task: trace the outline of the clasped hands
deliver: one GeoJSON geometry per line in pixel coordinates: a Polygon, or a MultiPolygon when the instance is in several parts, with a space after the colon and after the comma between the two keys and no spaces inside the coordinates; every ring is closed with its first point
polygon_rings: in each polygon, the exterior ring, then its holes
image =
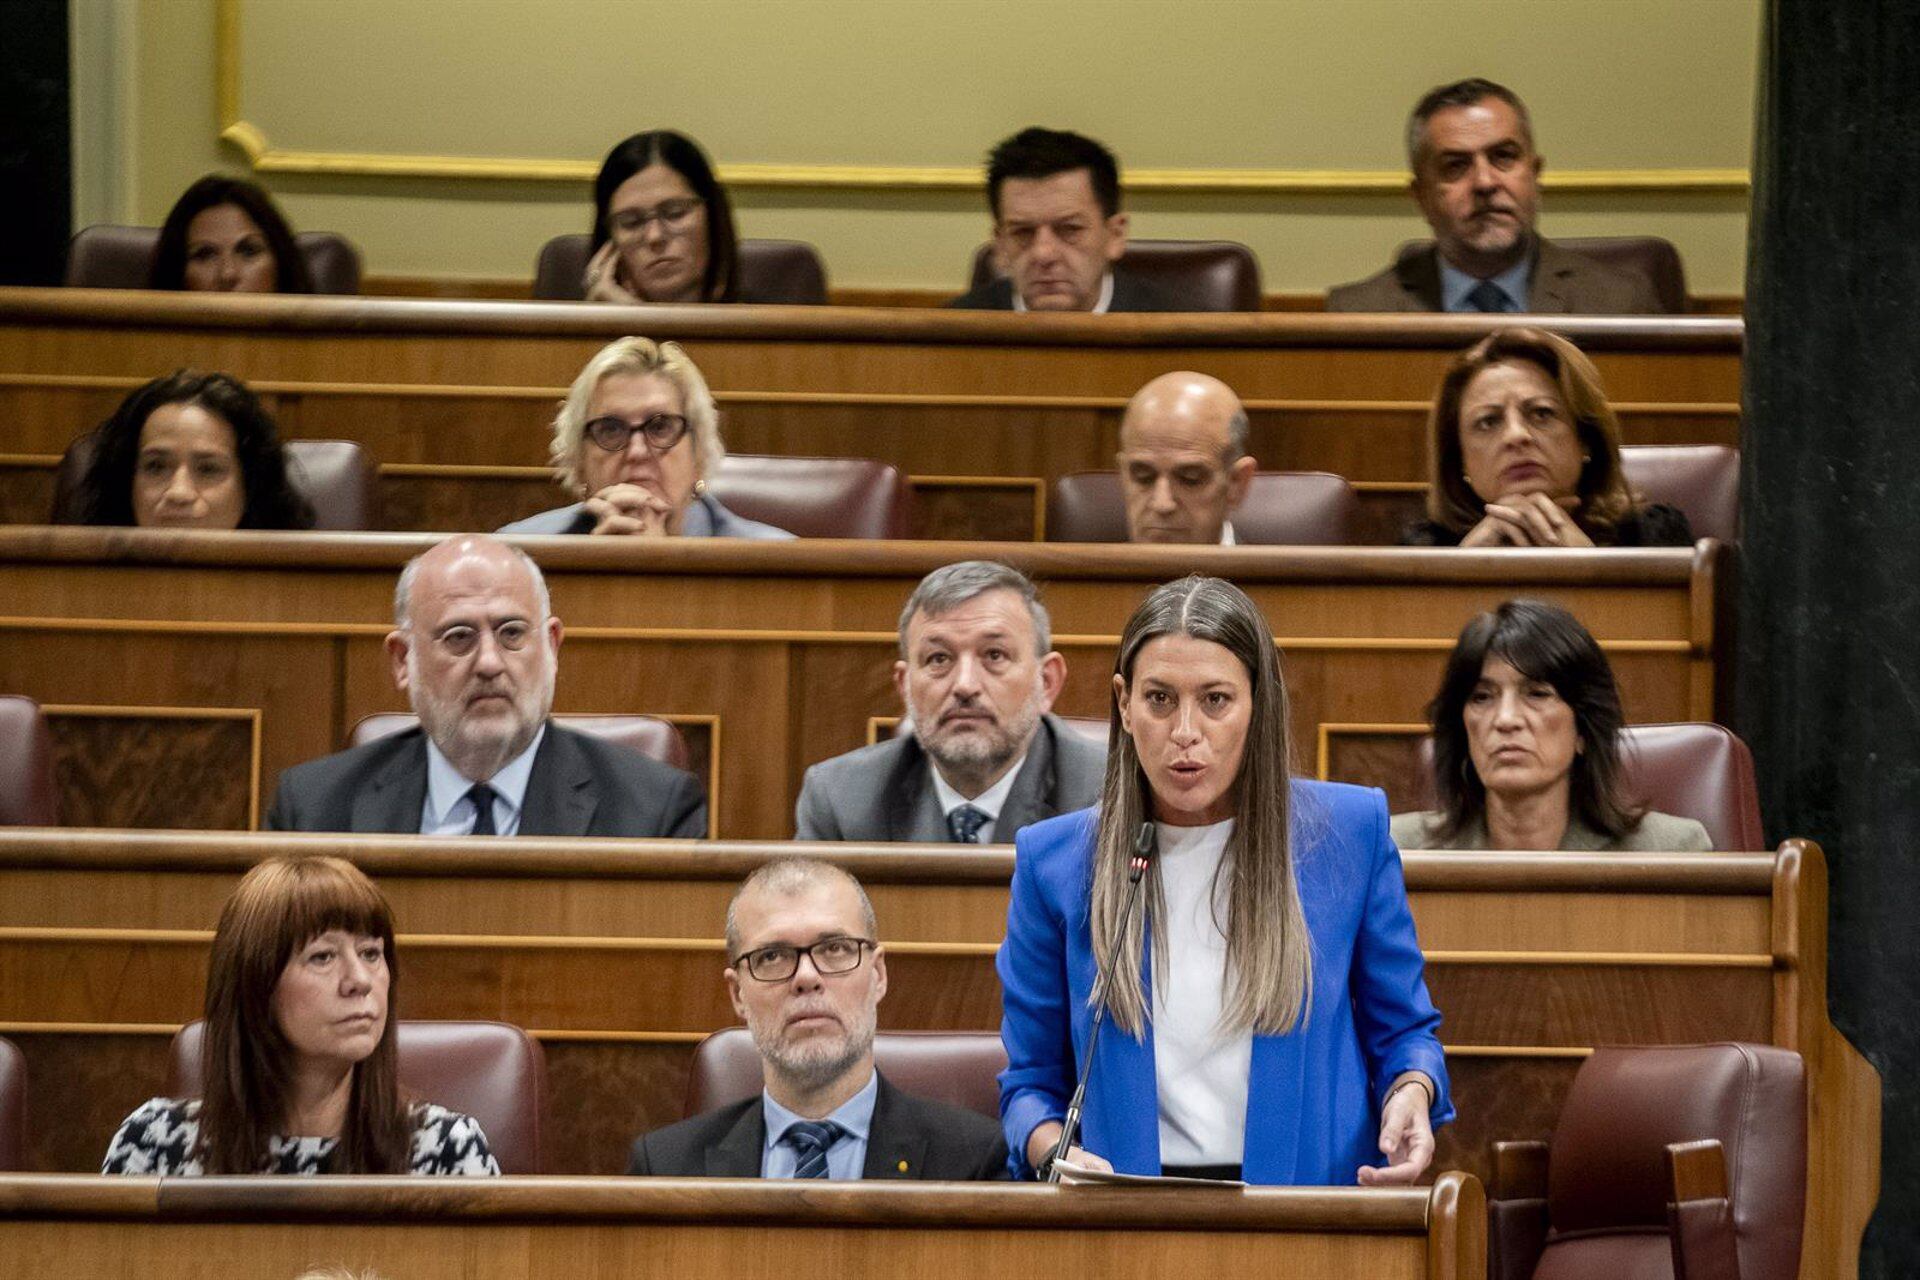
{"type": "Polygon", "coordinates": [[[1538,491],[1503,495],[1485,505],[1485,517],[1462,537],[1460,547],[1494,547],[1499,546],[1581,548],[1595,545],[1571,516],[1582,504],[1578,496],[1554,498],[1538,491]]]}
{"type": "Polygon", "coordinates": [[[584,508],[596,521],[590,533],[597,535],[622,535],[648,537],[667,537],[673,509],[662,497],[641,486],[630,483],[616,483],[605,488],[585,500],[584,508]]]}

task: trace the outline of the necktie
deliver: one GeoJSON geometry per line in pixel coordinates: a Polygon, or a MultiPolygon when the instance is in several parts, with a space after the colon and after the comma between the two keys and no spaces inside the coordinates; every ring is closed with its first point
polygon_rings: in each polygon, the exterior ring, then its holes
{"type": "Polygon", "coordinates": [[[987,813],[969,804],[963,804],[946,815],[952,841],[962,843],[979,843],[979,831],[990,819],[987,813]]]}
{"type": "Polygon", "coordinates": [[[494,818],[493,804],[496,793],[487,783],[477,783],[465,795],[475,804],[477,812],[476,820],[469,834],[491,836],[497,834],[494,818]]]}
{"type": "Polygon", "coordinates": [[[847,1132],[838,1123],[831,1121],[796,1121],[783,1133],[781,1141],[796,1150],[798,1161],[794,1176],[801,1179],[825,1179],[827,1175],[827,1151],[847,1132]]]}
{"type": "Polygon", "coordinates": [[[1510,300],[1504,290],[1490,280],[1482,280],[1467,294],[1467,300],[1476,311],[1487,313],[1507,313],[1510,308],[1510,300]]]}

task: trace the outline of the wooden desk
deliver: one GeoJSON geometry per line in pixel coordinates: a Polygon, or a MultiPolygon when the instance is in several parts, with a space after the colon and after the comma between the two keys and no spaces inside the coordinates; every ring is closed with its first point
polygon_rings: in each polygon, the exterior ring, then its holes
{"type": "MultiPolygon", "coordinates": [[[[1324,724],[1336,726],[1347,759],[1377,736],[1392,750],[1405,747],[1394,726],[1418,722],[1461,624],[1514,594],[1551,597],[1577,612],[1610,652],[1632,721],[1713,718],[1721,548],[1598,552],[1291,549],[674,540],[664,544],[558,537],[523,540],[547,570],[556,611],[566,624],[556,709],[660,714],[679,723],[710,790],[718,833],[733,838],[786,838],[805,767],[863,744],[901,711],[891,681],[898,610],[925,572],[962,558],[1003,558],[1041,579],[1070,676],[1058,710],[1104,717],[1117,633],[1151,586],[1196,570],[1230,576],[1264,608],[1284,648],[1303,772],[1324,724]]],[[[0,613],[0,688],[46,704],[58,741],[64,822],[75,825],[247,830],[264,812],[280,769],[337,750],[351,725],[370,712],[404,709],[381,652],[398,568],[433,540],[417,535],[196,534],[138,530],[0,528],[0,565],[9,589],[0,613]]]]}
{"type": "MultiPolygon", "coordinates": [[[[809,850],[848,866],[869,890],[889,953],[890,991],[880,1013],[884,1029],[994,1029],[1000,1016],[992,956],[1003,934],[1011,851],[948,847],[581,841],[482,841],[12,831],[0,834],[0,1029],[28,1056],[32,1113],[28,1149],[38,1168],[93,1168],[118,1120],[162,1086],[168,1037],[199,1012],[212,921],[243,869],[270,852],[298,848],[342,853],[376,877],[396,909],[406,1017],[503,1019],[528,1028],[545,1046],[549,1071],[548,1164],[557,1171],[616,1173],[632,1135],[678,1118],[692,1043],[734,1020],[723,995],[720,923],[735,884],[768,857],[809,850]]],[[[1817,845],[1791,841],[1775,855],[1404,854],[1406,873],[1461,1118],[1442,1132],[1439,1164],[1483,1175],[1494,1139],[1547,1137],[1576,1068],[1595,1045],[1749,1040],[1791,1047],[1806,1056],[1810,1094],[1807,1277],[1852,1275],[1859,1237],[1878,1193],[1880,1081],[1826,1018],[1826,865],[1817,845]]]]}
{"type": "Polygon", "coordinates": [[[337,1263],[407,1280],[692,1276],[777,1280],[809,1275],[935,1280],[947,1276],[1008,1276],[1041,1272],[1150,1279],[1179,1274],[1290,1276],[1308,1280],[1484,1280],[1487,1212],[1479,1183],[1452,1173],[1428,1189],[1338,1191],[1283,1189],[1150,1191],[944,1183],[849,1183],[807,1186],[744,1180],[436,1179],[73,1179],[0,1177],[0,1280],[54,1276],[291,1277],[312,1264],[337,1263]]]}
{"type": "MultiPolygon", "coordinates": [[[[558,503],[546,478],[547,424],[562,393],[592,352],[632,332],[683,341],[717,393],[729,448],[744,453],[878,457],[914,476],[922,536],[1024,539],[1037,535],[1036,503],[1047,482],[1067,472],[1111,466],[1123,404],[1147,380],[1186,367],[1223,377],[1249,406],[1252,450],[1266,469],[1330,470],[1358,482],[1383,531],[1425,480],[1423,421],[1445,364],[1495,323],[1483,317],[1292,314],[1061,316],[854,308],[589,306],[580,304],[222,296],[79,290],[0,289],[0,517],[17,522],[44,518],[53,461],[72,437],[101,419],[131,386],[184,364],[233,371],[267,394],[289,437],[358,439],[382,467],[387,522],[396,529],[485,529],[558,503]]],[[[1736,317],[1539,318],[1595,355],[1631,443],[1737,443],[1741,324],[1736,317]]]]}

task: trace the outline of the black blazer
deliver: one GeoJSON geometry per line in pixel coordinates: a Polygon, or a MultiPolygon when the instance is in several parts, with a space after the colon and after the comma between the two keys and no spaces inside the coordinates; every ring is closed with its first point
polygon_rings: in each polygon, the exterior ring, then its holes
{"type": "MultiPolygon", "coordinates": [[[[695,777],[628,748],[549,722],[530,774],[518,831],[527,836],[701,837],[707,833],[706,799],[695,777]]],[[[426,794],[427,759],[425,731],[416,728],[283,771],[267,821],[268,830],[294,831],[418,833],[426,794]]]]}
{"type": "MultiPolygon", "coordinates": [[[[1156,285],[1136,278],[1122,271],[1114,270],[1114,294],[1108,313],[1137,312],[1173,312],[1181,309],[1173,298],[1156,285]]],[[[948,308],[1009,311],[1013,310],[1013,284],[1010,277],[1001,276],[981,285],[949,303],[948,308]]]]}
{"type": "MultiPolygon", "coordinates": [[[[901,1092],[880,1075],[862,1179],[974,1181],[1008,1179],[1007,1149],[998,1123],[975,1112],[901,1092]]],[[[759,1178],[766,1135],[763,1100],[757,1093],[752,1098],[650,1132],[632,1143],[628,1174],[641,1176],[759,1178]]]]}

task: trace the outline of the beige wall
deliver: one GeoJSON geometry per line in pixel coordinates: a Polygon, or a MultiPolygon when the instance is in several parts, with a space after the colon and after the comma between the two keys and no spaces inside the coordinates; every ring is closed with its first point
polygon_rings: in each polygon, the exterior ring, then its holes
{"type": "MultiPolygon", "coordinates": [[[[1529,99],[1550,172],[1744,170],[1749,154],[1759,0],[1183,0],[815,0],[712,0],[704,5],[602,0],[227,0],[237,17],[238,114],[262,132],[272,155],[379,155],[571,162],[577,176],[627,131],[663,125],[685,128],[726,166],[857,166],[863,171],[969,169],[993,140],[1030,121],[1077,127],[1108,141],[1131,170],[1353,171],[1365,182],[1398,182],[1403,112],[1426,86],[1472,72],[1507,81],[1529,99]]],[[[586,181],[263,173],[298,227],[339,229],[360,244],[375,274],[524,278],[545,237],[586,227],[586,181]]],[[[157,222],[181,187],[206,170],[246,171],[246,156],[217,139],[217,0],[117,0],[134,18],[118,25],[134,43],[107,73],[127,124],[118,140],[83,139],[77,162],[134,220],[157,222]]],[[[821,247],[837,285],[938,288],[956,284],[987,223],[979,191],[913,188],[902,181],[876,187],[736,185],[744,234],[809,239],[821,247]]],[[[1374,271],[1397,241],[1424,231],[1401,190],[1146,191],[1129,197],[1137,235],[1243,239],[1261,255],[1269,289],[1308,291],[1374,271]]],[[[1696,292],[1739,292],[1743,273],[1746,199],[1742,193],[1596,189],[1548,191],[1544,227],[1550,235],[1660,233],[1681,245],[1696,292]]]]}

